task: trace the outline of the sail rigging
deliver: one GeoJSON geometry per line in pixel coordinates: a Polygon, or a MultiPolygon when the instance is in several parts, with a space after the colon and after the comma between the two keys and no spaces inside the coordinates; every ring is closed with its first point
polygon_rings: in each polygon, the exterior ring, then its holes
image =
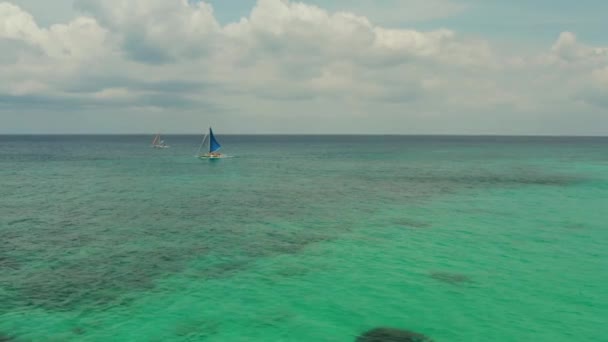
{"type": "Polygon", "coordinates": [[[204,135],[202,142],[197,153],[198,157],[202,159],[214,159],[222,158],[226,157],[217,151],[221,149],[221,145],[216,138],[211,127],[210,127],[208,133],[204,135]],[[208,151],[205,153],[200,153],[204,150],[208,151]]]}
{"type": "Polygon", "coordinates": [[[152,142],[152,147],[158,149],[164,149],[170,147],[161,139],[160,134],[161,133],[157,133],[152,142]]]}

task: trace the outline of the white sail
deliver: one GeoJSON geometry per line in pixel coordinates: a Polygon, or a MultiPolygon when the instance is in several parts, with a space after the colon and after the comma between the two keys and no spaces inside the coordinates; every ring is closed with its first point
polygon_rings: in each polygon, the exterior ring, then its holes
{"type": "Polygon", "coordinates": [[[160,133],[157,133],[157,134],[153,140],[152,145],[153,148],[162,149],[170,147],[163,141],[165,140],[161,140],[160,135],[160,133]]]}

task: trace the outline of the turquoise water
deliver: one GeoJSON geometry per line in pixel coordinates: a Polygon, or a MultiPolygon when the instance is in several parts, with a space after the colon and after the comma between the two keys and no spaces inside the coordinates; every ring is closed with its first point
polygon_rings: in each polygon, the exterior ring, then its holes
{"type": "Polygon", "coordinates": [[[604,325],[608,319],[608,138],[538,138],[351,136],[218,136],[225,152],[235,157],[212,162],[194,159],[200,136],[165,136],[170,150],[151,150],[149,136],[0,136],[0,339],[19,341],[354,341],[359,334],[377,327],[388,326],[422,333],[437,341],[606,341],[604,325]]]}

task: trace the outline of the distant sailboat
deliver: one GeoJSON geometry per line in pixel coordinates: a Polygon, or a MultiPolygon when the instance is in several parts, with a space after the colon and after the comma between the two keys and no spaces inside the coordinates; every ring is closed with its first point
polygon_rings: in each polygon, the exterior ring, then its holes
{"type": "Polygon", "coordinates": [[[164,140],[161,139],[160,134],[161,133],[157,133],[157,134],[152,142],[152,147],[158,149],[164,149],[169,147],[169,146],[165,144],[164,140]]]}
{"type": "Polygon", "coordinates": [[[220,159],[226,157],[218,152],[217,152],[221,147],[221,146],[215,137],[210,126],[209,133],[205,135],[201,144],[198,151],[197,156],[201,159],[220,159]],[[204,147],[209,152],[202,153],[204,147]],[[206,147],[208,144],[208,148],[206,147]]]}

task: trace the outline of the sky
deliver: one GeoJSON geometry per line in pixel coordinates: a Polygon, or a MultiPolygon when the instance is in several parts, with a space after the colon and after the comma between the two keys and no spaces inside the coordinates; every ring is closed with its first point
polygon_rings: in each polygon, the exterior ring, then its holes
{"type": "Polygon", "coordinates": [[[0,134],[89,133],[201,133],[210,125],[217,133],[290,134],[492,134],[515,135],[608,135],[608,20],[608,1],[522,0],[312,0],[304,1],[272,0],[52,0],[0,0],[0,134]]]}

